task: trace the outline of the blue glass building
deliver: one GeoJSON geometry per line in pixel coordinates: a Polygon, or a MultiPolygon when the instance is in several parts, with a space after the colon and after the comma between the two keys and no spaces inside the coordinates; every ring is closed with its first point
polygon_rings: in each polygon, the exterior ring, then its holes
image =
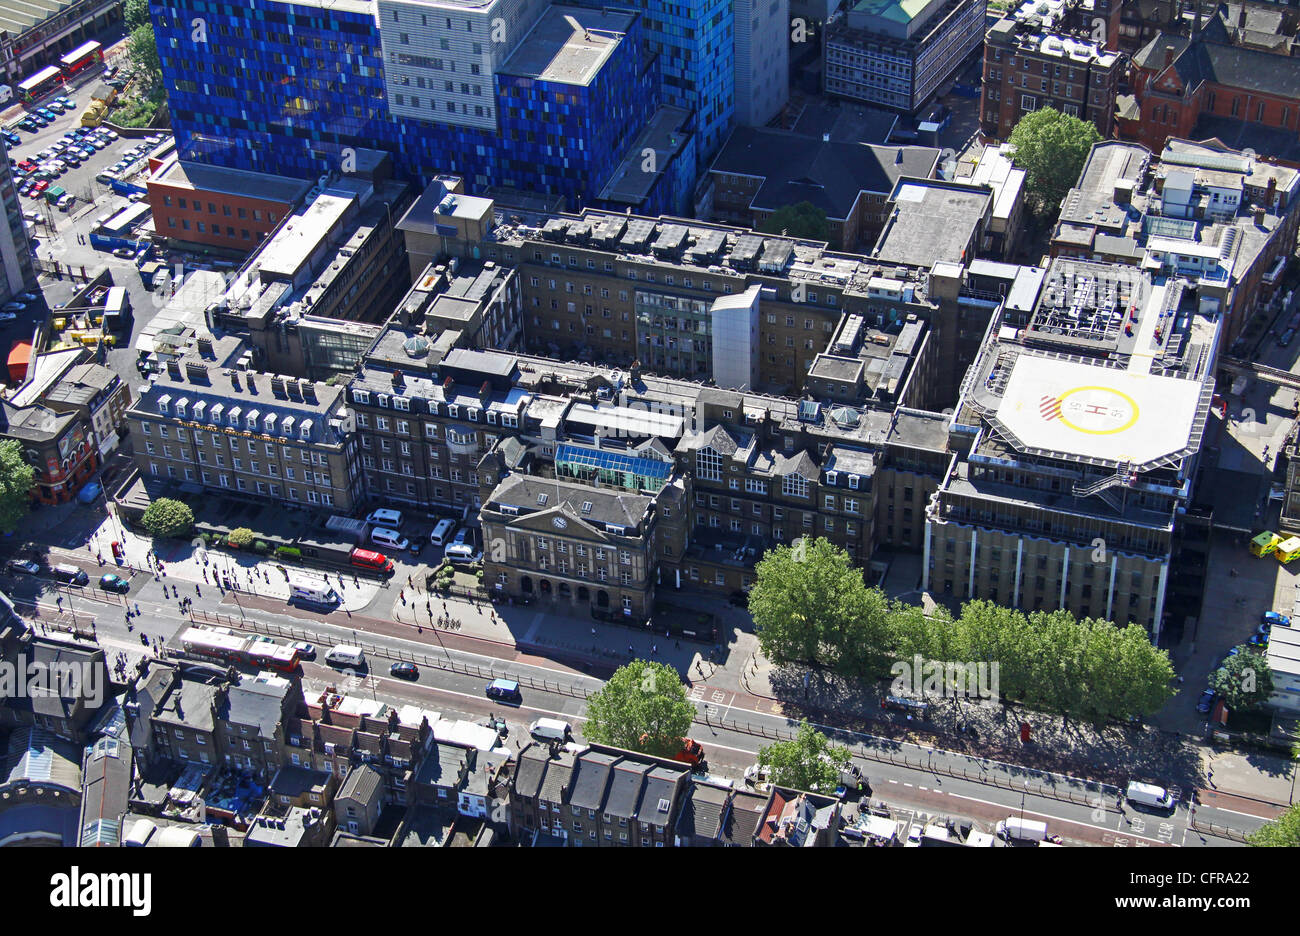
{"type": "MultiPolygon", "coordinates": [[[[660,91],[677,86],[662,75],[661,63],[674,61],[673,55],[651,55],[641,16],[583,10],[575,11],[597,37],[610,32],[609,47],[594,71],[551,72],[527,63],[547,42],[537,30],[558,11],[550,10],[496,74],[493,90],[500,132],[452,123],[395,117],[390,111],[376,4],[368,0],[255,0],[237,4],[203,0],[174,0],[150,6],[179,151],[182,157],[224,166],[306,178],[341,169],[347,149],[376,149],[391,153],[398,173],[423,185],[442,172],[463,176],[471,191],[498,185],[565,195],[571,207],[592,203],[662,99],[660,91]],[[616,30],[608,17],[618,17],[624,26],[616,30]]],[[[656,202],[683,203],[678,185],[694,183],[696,145],[666,171],[667,181],[656,187],[656,202]]],[[[673,67],[703,72],[693,49],[673,67]]],[[[730,87],[730,68],[708,81],[730,87]]],[[[720,142],[726,124],[711,116],[720,142]]],[[[726,11],[725,0],[709,0],[726,11]]]]}

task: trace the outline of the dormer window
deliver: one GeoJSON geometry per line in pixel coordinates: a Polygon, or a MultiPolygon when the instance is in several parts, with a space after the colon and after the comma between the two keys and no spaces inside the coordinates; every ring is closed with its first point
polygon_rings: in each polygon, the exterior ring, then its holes
{"type": "Polygon", "coordinates": [[[176,400],[175,409],[176,415],[180,418],[187,418],[187,412],[189,404],[188,398],[183,397],[177,401],[176,400]]]}
{"type": "Polygon", "coordinates": [[[232,427],[238,428],[241,423],[242,409],[239,407],[233,407],[228,414],[228,424],[232,427]]]}
{"type": "Polygon", "coordinates": [[[831,485],[835,485],[837,482],[837,472],[831,471],[826,473],[826,484],[831,485]]]}
{"type": "Polygon", "coordinates": [[[215,425],[220,423],[222,421],[224,412],[224,404],[218,403],[211,408],[210,415],[210,423],[215,425]]]}
{"type": "Polygon", "coordinates": [[[459,418],[459,406],[455,404],[448,404],[447,407],[449,417],[454,418],[459,418]]]}
{"type": "Polygon", "coordinates": [[[859,476],[855,474],[852,474],[848,476],[849,489],[857,490],[859,486],[859,476]]]}
{"type": "Polygon", "coordinates": [[[487,413],[487,419],[488,423],[493,425],[497,424],[497,412],[490,410],[487,413]]]}
{"type": "Polygon", "coordinates": [[[361,404],[369,405],[370,401],[370,392],[367,390],[353,390],[353,398],[354,402],[361,404]]]}
{"type": "Polygon", "coordinates": [[[312,435],[313,425],[313,420],[304,420],[299,427],[299,437],[303,440],[310,440],[312,435]]]}
{"type": "Polygon", "coordinates": [[[468,417],[470,421],[479,421],[479,415],[480,411],[475,408],[469,408],[468,411],[468,417]]]}
{"type": "Polygon", "coordinates": [[[251,431],[255,431],[258,429],[260,414],[258,410],[254,409],[247,414],[245,418],[245,424],[247,429],[251,431]]]}
{"type": "Polygon", "coordinates": [[[206,404],[204,401],[196,401],[193,407],[192,413],[194,420],[202,420],[205,414],[206,404]]]}
{"type": "Polygon", "coordinates": [[[157,400],[158,410],[160,414],[170,414],[170,410],[171,400],[170,395],[164,395],[157,400]]]}
{"type": "Polygon", "coordinates": [[[382,408],[387,408],[389,405],[389,395],[380,393],[377,397],[378,405],[382,408]]]}
{"type": "Polygon", "coordinates": [[[404,397],[395,397],[393,400],[393,408],[396,410],[405,412],[410,410],[410,400],[404,397]]]}

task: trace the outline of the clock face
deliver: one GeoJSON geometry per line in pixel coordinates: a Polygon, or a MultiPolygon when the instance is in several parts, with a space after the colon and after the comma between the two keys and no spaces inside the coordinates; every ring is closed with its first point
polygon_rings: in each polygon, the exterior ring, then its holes
{"type": "Polygon", "coordinates": [[[553,525],[558,529],[564,529],[567,525],[567,521],[565,517],[558,516],[553,519],[553,525]]]}

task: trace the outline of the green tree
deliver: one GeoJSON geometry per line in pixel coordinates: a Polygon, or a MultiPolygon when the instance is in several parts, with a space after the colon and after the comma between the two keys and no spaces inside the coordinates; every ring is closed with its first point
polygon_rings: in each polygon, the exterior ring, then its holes
{"type": "Polygon", "coordinates": [[[151,24],[148,7],[148,0],[126,0],[124,16],[127,32],[132,32],[139,27],[151,24]]]}
{"type": "Polygon", "coordinates": [[[1300,847],[1300,803],[1292,806],[1278,818],[1262,826],[1247,838],[1247,844],[1256,847],[1300,847]]]}
{"type": "Polygon", "coordinates": [[[1209,686],[1217,692],[1231,711],[1254,709],[1267,700],[1273,691],[1272,673],[1264,654],[1251,647],[1242,646],[1240,653],[1227,658],[1219,668],[1210,674],[1209,686]]]}
{"type": "Polygon", "coordinates": [[[600,690],[588,699],[584,735],[588,740],[669,758],[680,750],[682,739],[688,735],[695,713],[695,709],[676,670],[665,664],[643,660],[634,660],[618,669],[600,690]]]}
{"type": "Polygon", "coordinates": [[[776,664],[799,662],[823,664],[843,674],[863,678],[879,675],[886,670],[890,634],[888,605],[880,591],[866,589],[860,569],[854,566],[848,554],[824,538],[806,539],[768,551],[756,567],[756,579],[749,595],[749,606],[764,654],[776,664]]]}
{"type": "Polygon", "coordinates": [[[826,211],[805,201],[795,204],[781,207],[759,226],[762,232],[774,234],[784,234],[790,237],[828,241],[830,232],[826,211]]]}
{"type": "Polygon", "coordinates": [[[1042,108],[1026,115],[1015,125],[1008,141],[1013,148],[1013,162],[1027,173],[1028,190],[1034,211],[1041,216],[1056,215],[1065,196],[1076,183],[1091,148],[1102,138],[1092,123],[1059,112],[1051,108],[1042,108]]]}
{"type": "Polygon", "coordinates": [[[182,502],[171,498],[159,498],[151,503],[144,513],[142,519],[142,524],[151,535],[157,537],[182,537],[188,535],[193,528],[194,516],[189,506],[182,502]]]}
{"type": "Polygon", "coordinates": [[[35,469],[23,460],[22,446],[16,439],[0,441],[0,531],[7,534],[15,531],[29,512],[31,492],[35,482],[35,469]]]}
{"type": "Polygon", "coordinates": [[[767,769],[770,781],[777,785],[804,791],[816,791],[825,794],[833,793],[839,781],[840,773],[851,763],[851,755],[847,747],[834,744],[823,734],[815,729],[805,720],[801,722],[794,740],[777,742],[761,748],[758,754],[758,763],[767,769]]]}
{"type": "Polygon", "coordinates": [[[137,27],[131,31],[128,42],[127,51],[128,58],[137,71],[144,77],[150,85],[157,83],[161,77],[161,65],[152,24],[148,23],[137,27]]]}
{"type": "Polygon", "coordinates": [[[244,527],[233,529],[227,538],[229,544],[241,549],[245,549],[252,545],[256,536],[252,529],[244,527]]]}

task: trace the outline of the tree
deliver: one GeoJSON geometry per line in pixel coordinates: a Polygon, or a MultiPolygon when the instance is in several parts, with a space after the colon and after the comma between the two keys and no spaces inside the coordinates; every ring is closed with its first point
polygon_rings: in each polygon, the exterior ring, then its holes
{"type": "Polygon", "coordinates": [[[16,439],[0,441],[0,531],[7,534],[15,531],[29,511],[31,492],[35,482],[35,469],[23,460],[22,446],[16,439]]]}
{"type": "Polygon", "coordinates": [[[1026,115],[1015,125],[1008,142],[1012,145],[1014,163],[1027,172],[1028,190],[1035,212],[1040,215],[1053,215],[1059,210],[1062,200],[1076,183],[1092,146],[1102,138],[1092,123],[1044,107],[1026,115]]]}
{"type": "Polygon", "coordinates": [[[172,537],[183,537],[189,534],[193,527],[194,521],[193,513],[189,506],[182,502],[171,498],[159,498],[151,503],[144,513],[142,519],[142,524],[152,536],[165,538],[172,537]]]}
{"type": "Polygon", "coordinates": [[[227,538],[229,545],[242,549],[246,549],[253,544],[256,534],[249,528],[244,527],[233,529],[227,538]]]}
{"type": "Polygon", "coordinates": [[[140,27],[151,24],[148,7],[148,0],[126,0],[124,15],[126,28],[129,33],[140,27]]]}
{"type": "Polygon", "coordinates": [[[665,664],[643,660],[634,660],[618,669],[600,690],[588,698],[587,713],[588,720],[583,730],[587,740],[664,757],[671,757],[681,749],[682,739],[688,734],[695,715],[695,709],[676,670],[665,664]]]}
{"type": "Polygon", "coordinates": [[[826,211],[805,201],[792,205],[788,205],[778,209],[761,224],[759,229],[764,232],[798,238],[806,238],[825,241],[829,239],[830,230],[826,211]]]}
{"type": "Polygon", "coordinates": [[[833,744],[825,735],[815,729],[805,720],[801,722],[794,740],[777,742],[761,748],[758,755],[758,763],[767,769],[770,781],[779,786],[805,791],[815,791],[832,795],[839,782],[840,773],[850,765],[851,755],[847,747],[833,744]]]}
{"type": "Polygon", "coordinates": [[[129,37],[127,51],[128,58],[138,71],[148,78],[150,84],[156,83],[161,77],[161,65],[152,24],[147,23],[132,30],[129,37]]]}
{"type": "Polygon", "coordinates": [[[1292,806],[1278,818],[1265,824],[1247,838],[1247,844],[1256,847],[1300,847],[1300,804],[1292,806]]]}
{"type": "Polygon", "coordinates": [[[866,589],[861,572],[846,553],[824,538],[803,539],[767,552],[756,567],[756,580],[750,592],[748,603],[764,654],[775,663],[803,662],[826,665],[843,674],[865,679],[885,672],[889,639],[889,606],[880,591],[866,589]]]}
{"type": "Polygon", "coordinates": [[[1217,693],[1231,711],[1251,709],[1264,703],[1273,693],[1272,673],[1264,654],[1248,646],[1242,646],[1238,654],[1228,657],[1220,667],[1210,674],[1209,685],[1217,693]]]}

